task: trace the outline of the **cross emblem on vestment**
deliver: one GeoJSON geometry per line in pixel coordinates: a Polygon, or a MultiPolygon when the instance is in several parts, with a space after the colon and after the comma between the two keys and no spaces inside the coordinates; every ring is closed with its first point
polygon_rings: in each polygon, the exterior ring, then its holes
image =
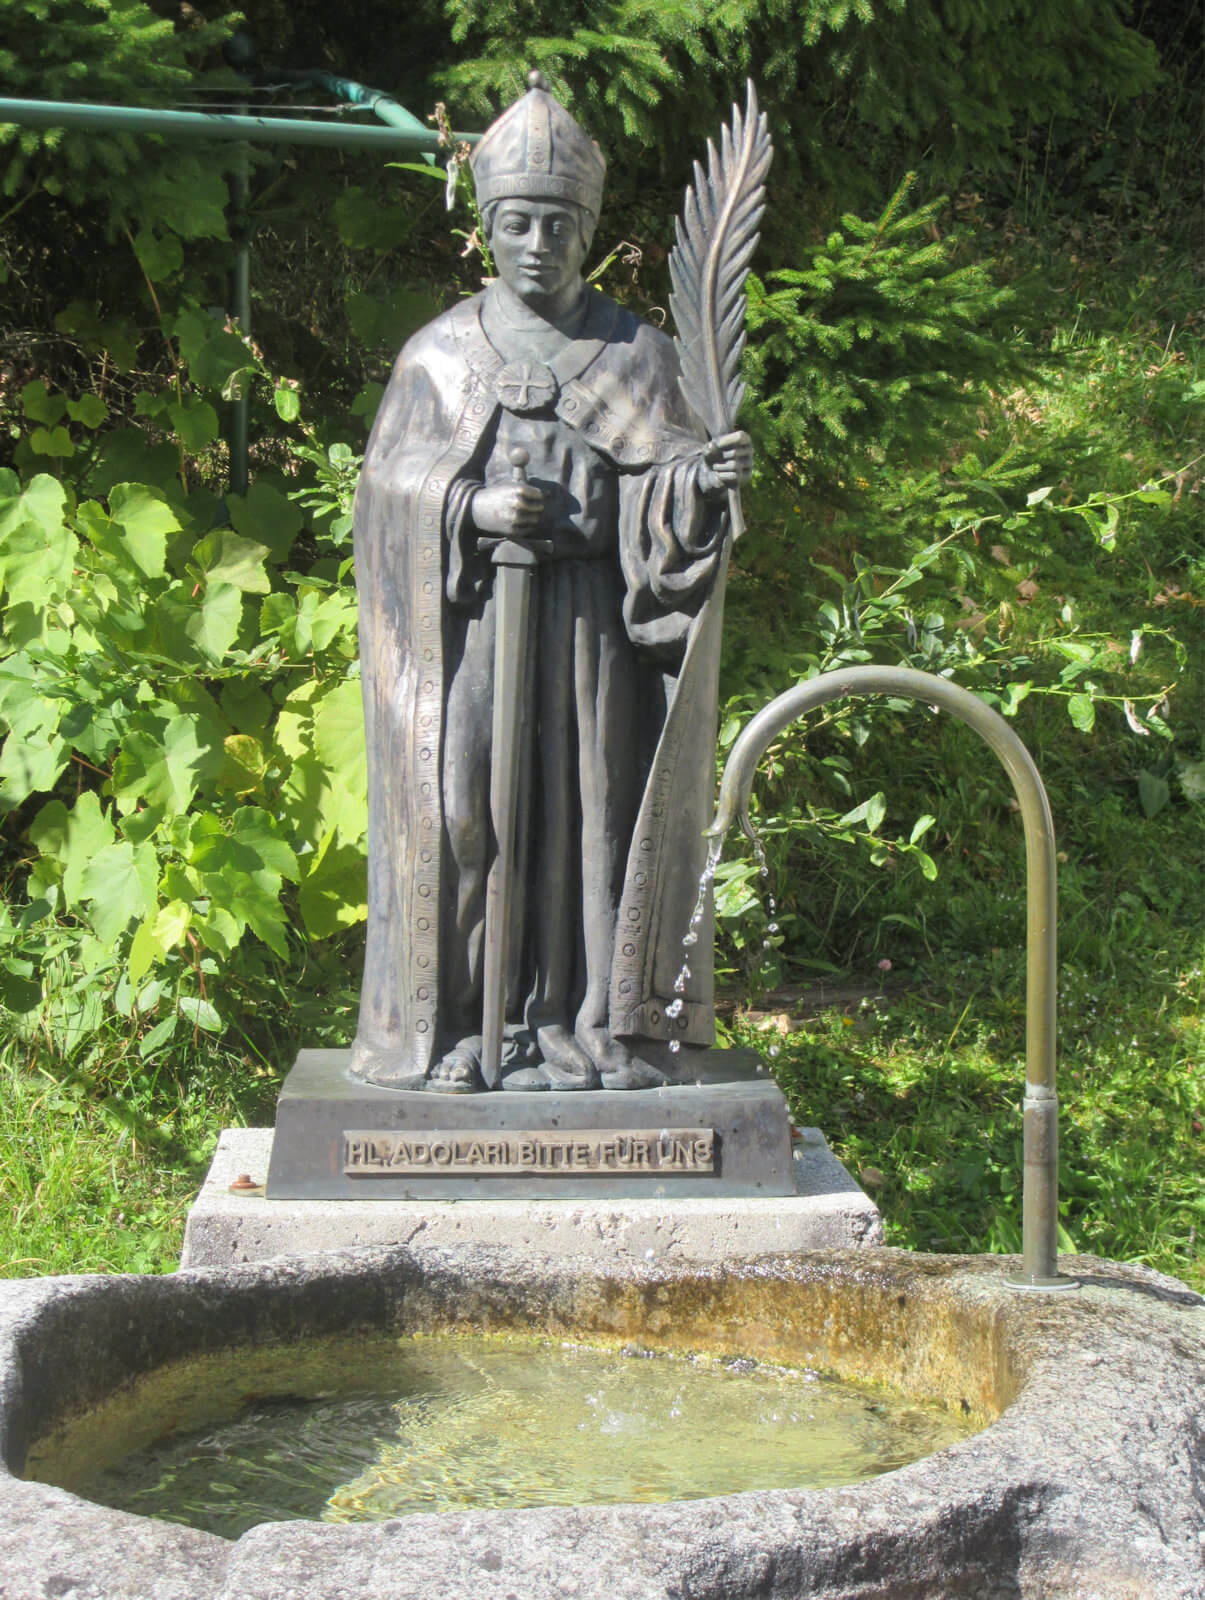
{"type": "Polygon", "coordinates": [[[507,410],[517,414],[525,414],[545,409],[556,401],[560,386],[553,372],[545,365],[537,361],[516,360],[507,364],[497,376],[495,386],[498,399],[507,410]]]}

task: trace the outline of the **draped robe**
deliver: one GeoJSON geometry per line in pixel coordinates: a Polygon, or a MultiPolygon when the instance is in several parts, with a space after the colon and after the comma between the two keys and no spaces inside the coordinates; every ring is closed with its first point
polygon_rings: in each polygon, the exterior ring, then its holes
{"type": "Polygon", "coordinates": [[[381,1084],[412,1088],[467,1033],[479,1033],[485,877],[491,843],[488,803],[494,626],[493,570],[468,514],[475,489],[511,476],[510,451],[521,445],[531,457],[527,477],[545,496],[538,534],[554,548],[534,574],[523,735],[519,856],[524,865],[513,913],[507,1011],[509,1033],[549,1020],[591,1020],[638,1049],[640,1040],[709,1045],[714,1038],[710,917],[697,927],[685,989],[675,992],[703,863],[713,790],[719,632],[729,539],[725,503],[706,497],[697,485],[703,448],[679,389],[677,360],[670,339],[594,291],[582,328],[549,362],[558,392],[542,407],[498,382],[513,374],[482,329],[486,291],[447,312],[412,338],[400,354],[370,439],[355,506],[355,548],[369,783],[368,945],[352,1071],[381,1084]]]}

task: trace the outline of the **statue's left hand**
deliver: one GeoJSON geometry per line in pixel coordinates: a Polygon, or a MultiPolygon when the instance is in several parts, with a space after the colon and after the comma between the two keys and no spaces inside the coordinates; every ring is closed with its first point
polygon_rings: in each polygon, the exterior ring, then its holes
{"type": "Polygon", "coordinates": [[[718,497],[731,489],[738,489],[749,482],[752,475],[753,454],[752,441],[745,431],[736,431],[712,440],[705,449],[698,477],[699,487],[707,496],[718,497]]]}

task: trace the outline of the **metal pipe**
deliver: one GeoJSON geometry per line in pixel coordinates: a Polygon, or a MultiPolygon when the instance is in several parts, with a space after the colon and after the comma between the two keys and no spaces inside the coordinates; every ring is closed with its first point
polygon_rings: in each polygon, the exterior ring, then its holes
{"type": "MultiPolygon", "coordinates": [[[[238,168],[231,181],[231,209],[230,228],[235,247],[231,292],[233,312],[240,334],[246,339],[251,333],[251,219],[248,212],[249,188],[249,155],[244,147],[238,168]]],[[[250,385],[244,382],[232,402],[230,448],[230,491],[244,497],[249,488],[249,443],[250,385]]]]}
{"type": "Polygon", "coordinates": [[[1055,1073],[1056,1029],[1056,926],[1057,864],[1053,819],[1041,778],[1028,752],[1004,718],[969,691],[936,675],[902,667],[854,666],[823,674],[779,695],[757,714],[739,736],[726,763],[711,836],[721,837],[738,817],[746,834],[754,836],[747,809],[755,768],[770,743],[800,716],[832,700],[858,695],[888,695],[913,699],[947,711],[969,725],[991,747],[1007,771],[1020,806],[1025,835],[1027,870],[1027,1056],[1023,1122],[1024,1162],[1022,1268],[1012,1287],[1031,1289],[1073,1288],[1075,1281],[1057,1274],[1058,1143],[1055,1073]]]}
{"type": "MultiPolygon", "coordinates": [[[[373,89],[362,84],[318,69],[277,73],[273,69],[270,75],[288,83],[324,89],[336,98],[350,104],[362,105],[372,110],[380,120],[395,128],[425,134],[432,132],[428,126],[385,92],[373,89]]],[[[471,139],[480,136],[463,136],[471,139]]]]}
{"type": "MultiPolygon", "coordinates": [[[[248,116],[106,106],[97,104],[0,98],[0,123],[39,128],[57,127],[95,131],[123,131],[168,137],[258,143],[289,143],[345,148],[438,150],[439,131],[428,128],[395,103],[384,127],[248,116]]],[[[482,135],[455,133],[455,140],[475,143],[482,135]]]]}

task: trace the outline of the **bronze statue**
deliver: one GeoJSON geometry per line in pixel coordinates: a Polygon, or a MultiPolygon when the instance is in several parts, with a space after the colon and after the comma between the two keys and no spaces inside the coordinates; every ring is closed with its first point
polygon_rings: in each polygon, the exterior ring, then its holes
{"type": "MultiPolygon", "coordinates": [[[[702,926],[684,989],[674,992],[706,847],[713,788],[719,632],[734,493],[751,476],[748,435],[709,424],[710,408],[694,396],[670,339],[583,282],[581,271],[599,212],[606,164],[594,143],[533,73],[528,92],[490,127],[473,156],[473,173],[498,279],[421,330],[401,352],[372,435],[357,496],[355,534],[369,774],[368,949],[352,1072],[379,1085],[440,1090],[644,1088],[669,1080],[677,1047],[713,1044],[710,920],[702,926]]],[[[760,189],[745,217],[760,218],[760,189]]]]}

